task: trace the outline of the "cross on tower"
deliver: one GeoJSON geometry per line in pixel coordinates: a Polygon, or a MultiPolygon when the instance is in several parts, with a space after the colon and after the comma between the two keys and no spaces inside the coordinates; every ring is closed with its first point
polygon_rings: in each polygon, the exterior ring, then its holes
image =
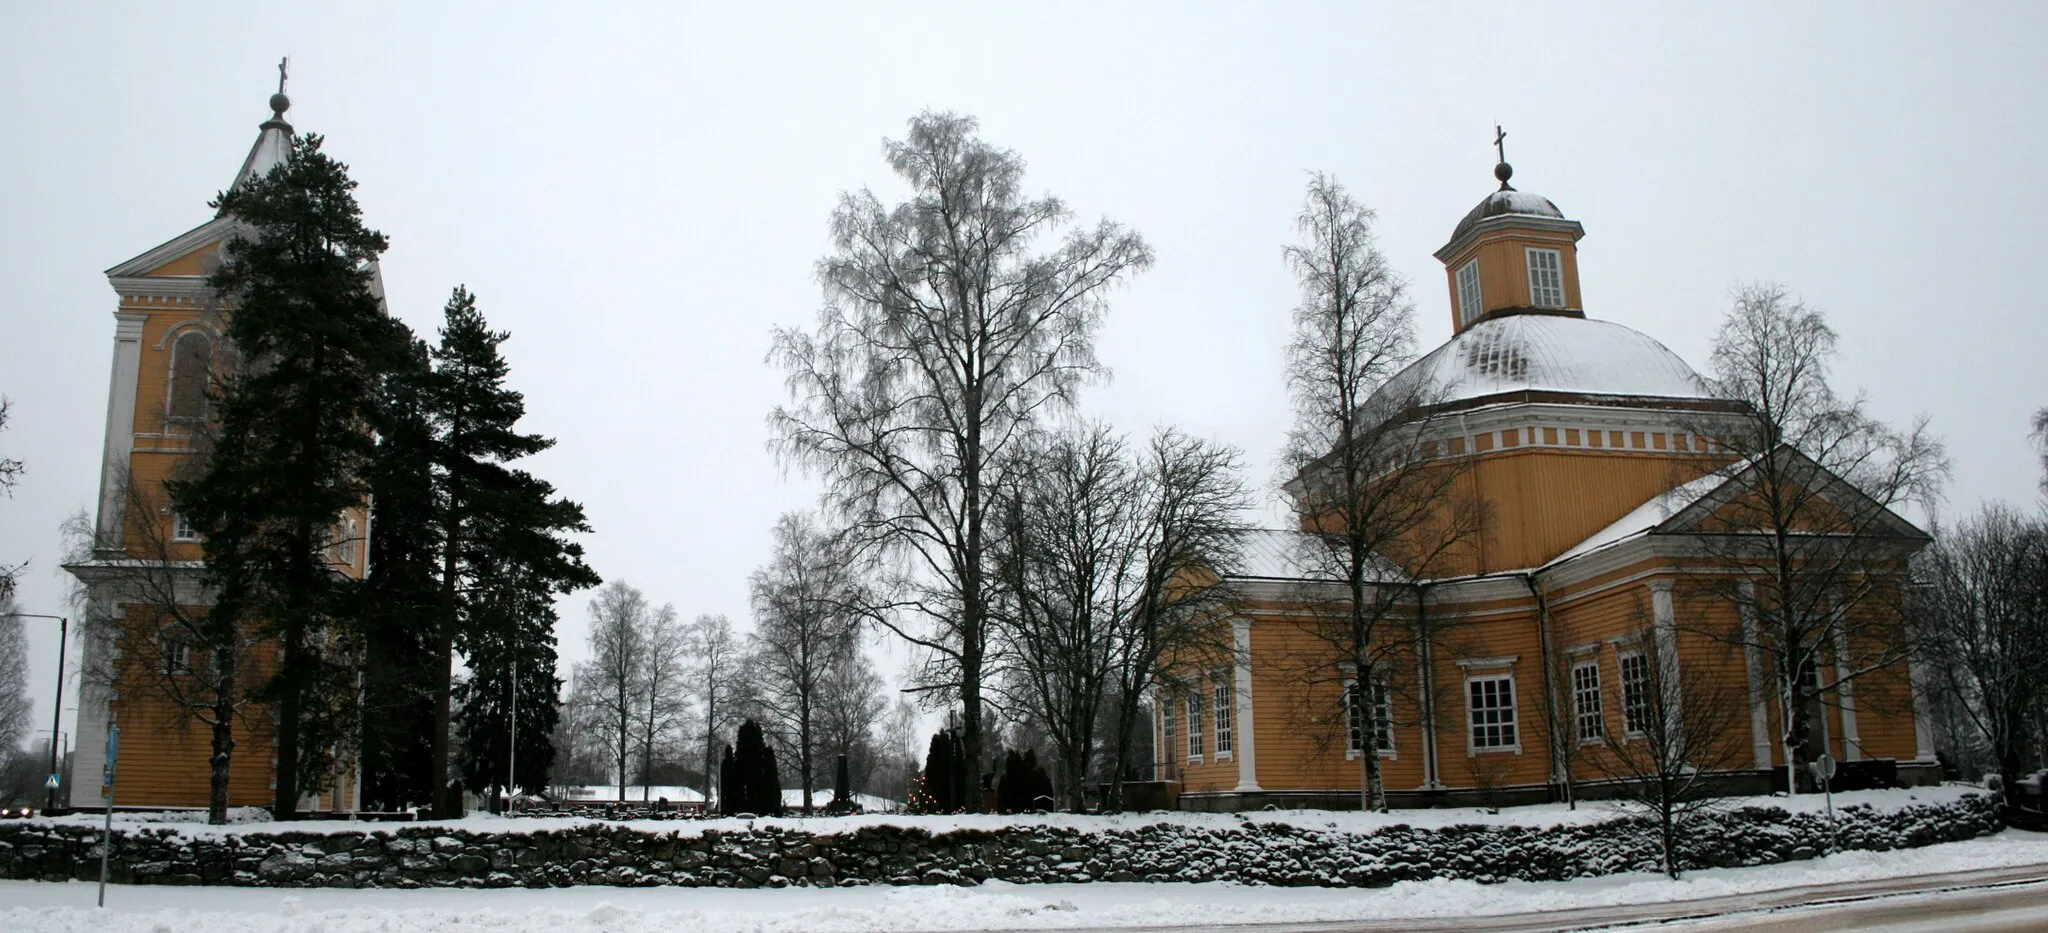
{"type": "Polygon", "coordinates": [[[278,66],[279,76],[278,93],[282,95],[285,91],[287,76],[288,57],[283,57],[278,66]]]}
{"type": "Polygon", "coordinates": [[[1497,161],[1502,163],[1506,162],[1504,151],[1504,142],[1506,134],[1500,125],[1496,124],[1496,136],[1494,140],[1497,150],[1497,161]]]}

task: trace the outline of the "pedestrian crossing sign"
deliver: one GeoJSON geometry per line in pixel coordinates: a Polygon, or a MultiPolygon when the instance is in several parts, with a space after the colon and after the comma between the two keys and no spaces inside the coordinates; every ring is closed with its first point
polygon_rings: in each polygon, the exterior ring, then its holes
{"type": "Polygon", "coordinates": [[[52,790],[59,789],[60,785],[60,775],[53,773],[47,776],[45,783],[45,788],[52,790]]]}

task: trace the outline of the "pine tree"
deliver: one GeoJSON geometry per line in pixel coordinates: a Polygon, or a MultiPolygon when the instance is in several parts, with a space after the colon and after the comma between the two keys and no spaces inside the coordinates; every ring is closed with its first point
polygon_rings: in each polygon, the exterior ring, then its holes
{"type": "Polygon", "coordinates": [[[330,769],[331,751],[346,735],[356,684],[331,640],[354,584],[336,571],[333,531],[345,510],[361,507],[368,499],[382,380],[404,358],[406,331],[385,312],[375,289],[376,259],[386,247],[385,237],[364,225],[346,166],[323,154],[319,136],[294,137],[289,157],[264,177],[248,179],[213,202],[241,231],[223,244],[223,262],[208,283],[228,309],[227,337],[242,361],[221,392],[218,432],[197,477],[169,484],[176,508],[199,530],[217,599],[212,611],[220,625],[252,627],[278,642],[281,656],[276,672],[257,693],[274,711],[277,759],[274,813],[280,820],[294,818],[302,788],[312,789],[330,769]]]}
{"type": "Polygon", "coordinates": [[[471,675],[454,689],[459,708],[454,721],[462,752],[461,770],[465,786],[476,792],[505,787],[508,800],[519,787],[544,787],[556,754],[552,736],[560,711],[554,629],[556,618],[546,593],[505,586],[489,591],[472,609],[473,630],[460,644],[471,675]],[[512,716],[517,715],[516,756],[508,746],[512,716]],[[517,768],[508,781],[507,768],[517,768]],[[518,680],[515,698],[512,682],[518,680]]]}
{"type": "MultiPolygon", "coordinates": [[[[431,772],[436,789],[449,786],[454,690],[454,651],[472,641],[506,644],[507,657],[526,656],[552,670],[552,595],[599,584],[600,579],[582,560],[582,546],[564,539],[565,533],[590,531],[579,504],[555,496],[553,486],[506,463],[549,449],[554,440],[515,430],[524,412],[523,395],[504,386],[509,370],[498,349],[508,335],[490,330],[471,293],[458,286],[446,306],[427,397],[432,426],[433,532],[438,552],[433,573],[440,592],[431,619],[436,685],[431,772]],[[534,640],[544,634],[545,651],[534,640]]],[[[439,798],[436,814],[453,816],[456,801],[439,798]]],[[[555,694],[550,689],[533,700],[553,706],[555,694]]]]}

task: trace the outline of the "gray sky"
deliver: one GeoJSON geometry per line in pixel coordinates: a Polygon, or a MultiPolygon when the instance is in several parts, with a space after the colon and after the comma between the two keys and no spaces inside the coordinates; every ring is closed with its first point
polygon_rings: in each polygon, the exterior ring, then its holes
{"type": "MultiPolygon", "coordinates": [[[[1378,213],[1383,248],[1412,282],[1426,349],[1449,336],[1448,296],[1432,252],[1492,185],[1492,125],[1505,123],[1517,187],[1548,196],[1588,230],[1579,255],[1587,314],[1645,331],[1700,368],[1733,285],[1774,279],[1825,311],[1843,339],[1836,381],[1895,423],[1927,414],[1956,462],[1948,515],[1993,498],[2033,503],[2039,466],[2026,441],[2027,415],[2048,400],[2036,243],[2047,206],[2045,6],[1816,4],[1417,6],[948,4],[662,5],[594,12],[579,4],[430,9],[428,4],[14,4],[0,42],[0,390],[16,404],[0,453],[26,460],[30,473],[0,509],[0,563],[29,560],[22,611],[61,612],[57,524],[96,494],[116,301],[101,272],[198,224],[255,139],[281,54],[292,56],[291,121],[351,165],[369,222],[392,238],[383,266],[393,313],[430,334],[451,286],[467,283],[508,343],[514,385],[528,394],[529,426],[561,442],[529,465],[588,508],[592,565],[691,615],[722,611],[745,623],[745,575],[766,557],[773,518],[814,501],[815,485],[779,469],[765,448],[767,410],[783,398],[779,373],[763,363],[771,325],[812,321],[828,214],[839,191],[866,186],[897,196],[878,147],[922,107],[964,110],[1031,163],[1026,187],[1063,196],[1084,220],[1107,215],[1144,233],[1159,263],[1119,293],[1098,348],[1115,379],[1087,393],[1086,410],[1135,432],[1168,422],[1242,446],[1263,489],[1289,417],[1279,367],[1295,290],[1281,259],[1308,169],[1333,172],[1378,213]]],[[[31,620],[39,727],[47,727],[55,632],[31,620]]],[[[582,656],[584,593],[564,603],[564,658],[582,656]]]]}

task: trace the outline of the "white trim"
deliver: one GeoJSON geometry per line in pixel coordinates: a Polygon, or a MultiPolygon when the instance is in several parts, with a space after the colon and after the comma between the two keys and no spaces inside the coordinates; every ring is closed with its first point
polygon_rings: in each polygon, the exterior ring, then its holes
{"type": "Polygon", "coordinates": [[[1653,623],[1660,665],[1659,678],[1663,693],[1664,715],[1672,721],[1683,722],[1682,689],[1673,598],[1673,582],[1668,579],[1652,580],[1648,585],[1652,593],[1653,623]]]}
{"type": "Polygon", "coordinates": [[[1213,734],[1210,741],[1217,761],[1225,760],[1235,752],[1235,678],[1231,668],[1223,667],[1212,670],[1209,679],[1209,700],[1213,734]]]}
{"type": "Polygon", "coordinates": [[[1844,761],[1859,761],[1865,757],[1860,741],[1853,680],[1849,679],[1852,672],[1848,660],[1847,634],[1842,628],[1836,628],[1834,640],[1835,644],[1838,710],[1841,727],[1843,757],[1844,761]]]}
{"type": "Polygon", "coordinates": [[[1465,718],[1468,758],[1480,754],[1507,753],[1522,754],[1522,724],[1519,713],[1520,694],[1517,688],[1515,675],[1510,671],[1500,673],[1468,674],[1464,679],[1463,697],[1466,713],[1465,718]],[[1511,744],[1480,747],[1476,742],[1476,725],[1473,720],[1472,689],[1473,684],[1488,681],[1506,681],[1508,686],[1508,722],[1495,725],[1506,725],[1514,731],[1515,742],[1511,744]]]}
{"type": "Polygon", "coordinates": [[[1237,752],[1238,772],[1238,783],[1235,790],[1239,792],[1255,792],[1261,790],[1257,777],[1256,748],[1254,726],[1251,667],[1250,618],[1239,617],[1232,620],[1236,689],[1234,693],[1237,712],[1234,741],[1237,752]]]}
{"type": "Polygon", "coordinates": [[[144,312],[115,312],[116,324],[110,378],[100,491],[100,504],[96,532],[101,547],[119,547],[123,533],[123,485],[126,481],[130,456],[134,443],[134,424],[139,376],[142,334],[148,315],[144,312]]]}
{"type": "Polygon", "coordinates": [[[1562,251],[1556,248],[1536,247],[1525,247],[1525,267],[1529,288],[1529,300],[1532,307],[1546,309],[1563,309],[1567,307],[1565,283],[1563,274],[1562,251]],[[1555,276],[1554,283],[1539,284],[1539,257],[1547,258],[1549,267],[1540,270],[1546,277],[1555,276]],[[1555,294],[1554,304],[1545,300],[1553,289],[1555,294]]]}
{"type": "Polygon", "coordinates": [[[1454,274],[1454,279],[1459,304],[1458,313],[1461,327],[1470,324],[1484,313],[1483,295],[1479,272],[1479,259],[1474,257],[1458,268],[1454,274]]]}
{"type": "Polygon", "coordinates": [[[1457,659],[1454,663],[1468,671],[1472,670],[1510,667],[1518,661],[1519,655],[1515,656],[1504,656],[1457,659]]]}
{"type": "Polygon", "coordinates": [[[1649,664],[1643,651],[1639,647],[1616,651],[1618,696],[1621,701],[1622,736],[1624,740],[1636,740],[1646,737],[1646,730],[1633,727],[1649,723],[1632,723],[1630,712],[1634,705],[1630,701],[1631,680],[1628,674],[1627,662],[1633,659],[1641,662],[1642,679],[1638,689],[1643,693],[1642,706],[1644,718],[1654,716],[1654,710],[1648,705],[1654,700],[1649,694],[1649,664]]]}
{"type": "Polygon", "coordinates": [[[1605,745],[1606,728],[1604,694],[1598,654],[1587,655],[1585,660],[1575,660],[1568,669],[1569,694],[1571,699],[1572,737],[1578,746],[1605,745]],[[1579,673],[1584,670],[1592,671],[1591,698],[1594,707],[1589,715],[1582,702],[1586,694],[1579,682],[1579,673]],[[1584,727],[1588,719],[1597,724],[1599,735],[1588,736],[1584,727]]]}

